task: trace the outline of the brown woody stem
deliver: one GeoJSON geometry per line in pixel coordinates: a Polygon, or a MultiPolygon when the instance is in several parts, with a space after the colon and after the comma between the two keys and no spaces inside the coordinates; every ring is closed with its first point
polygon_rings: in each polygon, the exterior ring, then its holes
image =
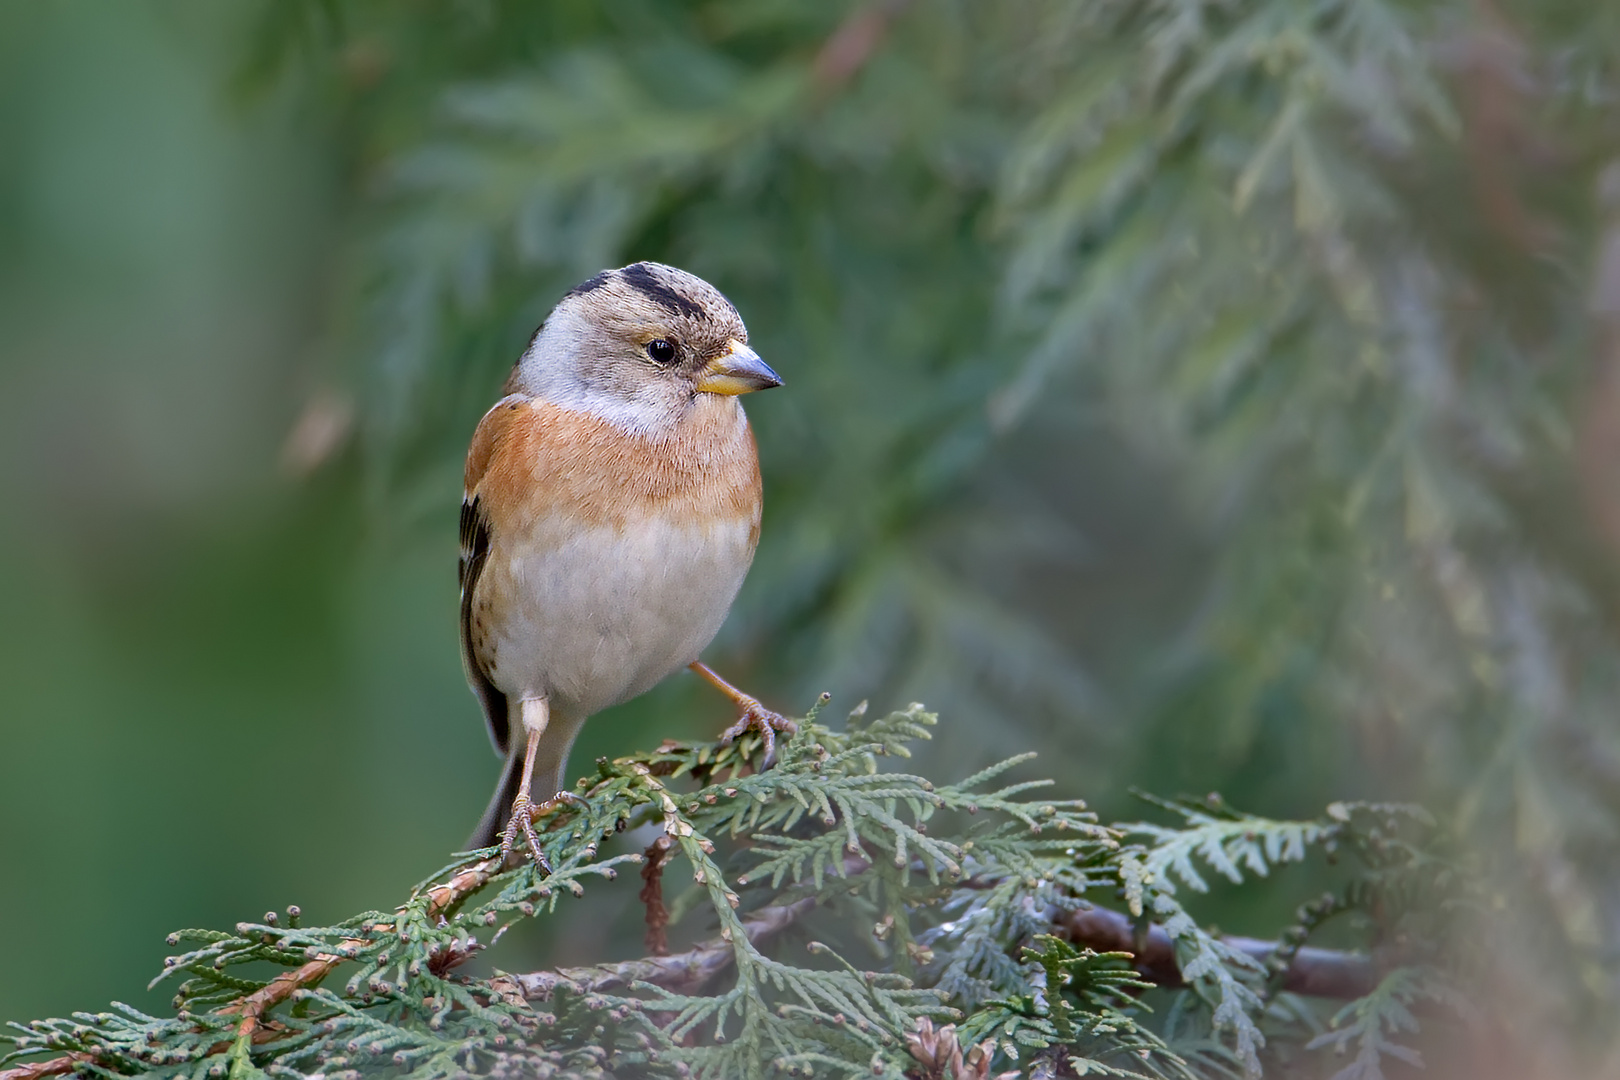
{"type": "MultiPolygon", "coordinates": [[[[323,954],[298,968],[280,975],[264,987],[242,999],[237,1007],[243,1019],[238,1026],[238,1037],[251,1036],[264,1015],[299,989],[317,983],[347,958],[337,954],[323,954]]],[[[484,885],[503,866],[499,857],[484,860],[459,872],[443,884],[429,890],[429,914],[436,914],[444,911],[484,885]]],[[[338,947],[368,945],[364,939],[350,939],[338,947]]],[[[379,923],[373,929],[384,932],[393,928],[391,924],[379,923]]],[[[0,1080],[12,1079],[0,1073],[0,1080]]]]}
{"type": "MultiPolygon", "coordinates": [[[[626,991],[639,981],[681,993],[694,993],[731,968],[735,953],[730,943],[714,937],[681,954],[643,958],[614,964],[546,971],[512,977],[516,989],[529,999],[546,999],[560,986],[583,994],[626,991]]],[[[1147,980],[1166,987],[1183,985],[1171,938],[1160,925],[1150,926],[1145,945],[1137,949],[1132,920],[1121,914],[1096,907],[1083,911],[1057,915],[1057,931],[1074,943],[1101,951],[1129,952],[1136,957],[1138,970],[1147,980]]],[[[1325,998],[1352,999],[1368,994],[1378,981],[1373,961],[1358,953],[1307,947],[1299,949],[1280,980],[1284,991],[1325,998]]],[[[813,897],[787,904],[762,907],[742,920],[749,939],[756,947],[762,947],[816,906],[813,897]]],[[[1280,946],[1277,942],[1230,936],[1221,940],[1264,963],[1280,946]]]]}
{"type": "Polygon", "coordinates": [[[645,925],[644,948],[650,957],[662,957],[668,954],[667,930],[669,914],[663,899],[662,874],[665,862],[671,857],[673,842],[668,835],[661,835],[646,849],[641,874],[644,884],[639,897],[645,908],[645,925]]]}
{"type": "MultiPolygon", "coordinates": [[[[1135,957],[1137,969],[1147,980],[1162,986],[1183,986],[1181,973],[1175,959],[1174,944],[1168,933],[1158,924],[1150,926],[1144,943],[1137,945],[1133,922],[1126,916],[1100,907],[1058,915],[1059,931],[1073,943],[1102,952],[1129,952],[1135,957]]],[[[1371,960],[1362,954],[1310,947],[1300,948],[1280,978],[1283,991],[1326,998],[1351,999],[1366,995],[1377,984],[1377,973],[1371,960]]],[[[1264,963],[1281,946],[1276,942],[1242,937],[1224,936],[1222,942],[1264,963]]]]}

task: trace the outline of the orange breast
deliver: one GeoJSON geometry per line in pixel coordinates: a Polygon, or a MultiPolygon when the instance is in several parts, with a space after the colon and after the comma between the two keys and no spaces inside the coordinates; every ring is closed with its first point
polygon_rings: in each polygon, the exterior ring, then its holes
{"type": "Polygon", "coordinates": [[[577,519],[581,527],[622,526],[651,516],[668,521],[733,520],[750,517],[757,533],[762,491],[755,442],[740,407],[733,398],[699,393],[690,414],[665,435],[633,435],[605,420],[538,400],[516,399],[502,402],[482,419],[469,449],[465,477],[467,493],[478,495],[497,545],[503,533],[526,530],[541,518],[559,515],[577,519]]]}

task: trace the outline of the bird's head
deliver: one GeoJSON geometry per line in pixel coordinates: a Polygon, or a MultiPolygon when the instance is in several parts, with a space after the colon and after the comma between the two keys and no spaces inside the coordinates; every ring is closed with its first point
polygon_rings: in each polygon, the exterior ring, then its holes
{"type": "Polygon", "coordinates": [[[781,385],[781,380],[748,345],[748,333],[735,307],[713,286],[686,271],[658,263],[639,262],[614,270],[604,270],[571,290],[550,314],[516,367],[507,389],[532,394],[563,406],[600,416],[630,430],[650,433],[669,429],[691,410],[701,394],[732,396],[781,385]]]}

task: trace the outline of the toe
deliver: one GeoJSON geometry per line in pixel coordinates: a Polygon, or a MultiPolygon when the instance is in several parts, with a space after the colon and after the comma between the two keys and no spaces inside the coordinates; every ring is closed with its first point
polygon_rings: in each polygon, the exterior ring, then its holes
{"type": "Polygon", "coordinates": [[[545,853],[540,844],[537,836],[532,835],[528,838],[530,852],[536,865],[542,874],[548,876],[552,874],[553,869],[545,853]]]}
{"type": "Polygon", "coordinates": [[[766,708],[755,699],[744,700],[742,712],[737,722],[721,733],[720,742],[722,746],[729,746],[734,740],[750,730],[756,730],[760,733],[763,747],[762,767],[769,767],[776,759],[777,733],[796,734],[799,726],[793,720],[766,708]]]}

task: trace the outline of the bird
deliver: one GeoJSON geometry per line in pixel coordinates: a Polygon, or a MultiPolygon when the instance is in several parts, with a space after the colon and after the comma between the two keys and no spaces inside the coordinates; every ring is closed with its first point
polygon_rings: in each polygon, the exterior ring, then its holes
{"type": "Polygon", "coordinates": [[[543,873],[552,871],[532,821],[580,797],[563,788],[569,750],[587,718],[636,696],[686,666],[730,698],[740,715],[720,736],[728,743],[749,729],[761,731],[769,766],[778,733],[794,734],[795,723],[733,686],[701,661],[700,655],[718,633],[752,563],[762,521],[762,481],[755,440],[739,397],[783,382],[748,344],[748,332],[735,306],[709,282],[673,266],[644,261],[597,273],[563,295],[530,340],[493,405],[477,424],[467,453],[460,521],[460,636],[463,667],[505,768],[468,849],[500,846],[503,863],[527,853],[543,873]]]}

